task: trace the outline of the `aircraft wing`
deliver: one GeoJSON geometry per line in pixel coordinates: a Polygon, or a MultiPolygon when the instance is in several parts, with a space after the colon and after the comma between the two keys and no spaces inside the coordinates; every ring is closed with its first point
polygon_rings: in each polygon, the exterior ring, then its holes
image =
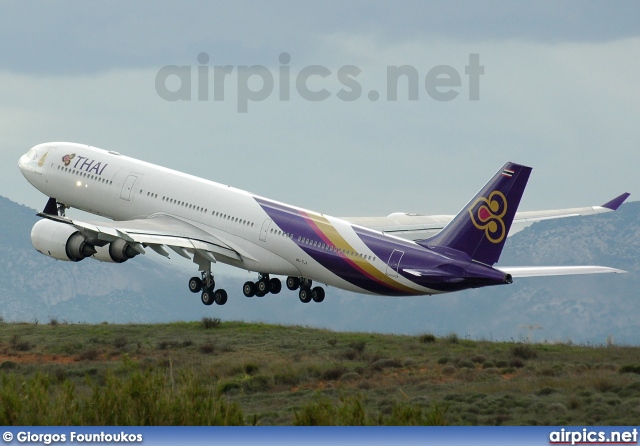
{"type": "Polygon", "coordinates": [[[512,275],[512,277],[531,277],[550,276],[571,275],[588,274],[611,273],[626,273],[626,271],[609,267],[597,266],[544,266],[540,267],[536,266],[526,267],[504,267],[496,266],[495,268],[501,271],[512,275]]]}
{"type": "Polygon", "coordinates": [[[102,241],[108,243],[118,239],[123,239],[139,253],[144,254],[144,248],[148,247],[168,258],[170,253],[164,248],[167,247],[181,256],[190,259],[194,256],[193,260],[216,262],[216,256],[223,256],[238,260],[246,258],[256,261],[248,252],[196,226],[171,216],[161,214],[142,219],[123,221],[83,222],[45,213],[38,213],[40,217],[72,225],[84,236],[90,240],[102,241]]]}
{"type": "MultiPolygon", "coordinates": [[[[431,216],[402,213],[394,213],[384,217],[342,217],[351,223],[377,230],[392,235],[411,240],[420,240],[429,238],[441,231],[455,216],[451,215],[437,215],[431,216]]],[[[533,223],[538,221],[568,217],[583,216],[615,211],[628,197],[630,193],[624,193],[602,205],[598,206],[552,210],[517,212],[514,219],[509,235],[513,235],[533,223]]]]}

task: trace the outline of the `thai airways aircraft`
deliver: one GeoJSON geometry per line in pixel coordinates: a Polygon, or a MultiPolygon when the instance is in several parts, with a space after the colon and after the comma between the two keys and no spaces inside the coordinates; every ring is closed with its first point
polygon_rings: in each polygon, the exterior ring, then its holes
{"type": "Polygon", "coordinates": [[[513,277],[620,272],[625,271],[599,266],[550,267],[495,267],[513,222],[524,223],[546,219],[613,211],[630,195],[624,194],[601,206],[571,209],[520,213],[516,212],[532,168],[507,162],[456,216],[422,216],[407,214],[393,214],[388,217],[341,219],[275,201],[224,185],[87,145],[57,142],[37,145],[19,159],[19,168],[26,179],[49,199],[31,233],[32,245],[41,253],[56,259],[76,262],[88,257],[105,262],[124,262],[150,249],[166,257],[172,252],[192,260],[199,268],[200,274],[187,282],[191,292],[200,294],[204,305],[227,303],[227,291],[216,287],[211,268],[213,263],[220,262],[258,273],[258,280],[245,282],[242,293],[249,297],[281,292],[281,281],[273,275],[286,276],[287,289],[298,290],[301,302],[323,302],[325,295],[324,287],[312,285],[319,283],[357,292],[392,296],[426,295],[511,283],[513,277]],[[67,218],[64,211],[71,207],[108,218],[113,221],[87,222],[67,218]]]}

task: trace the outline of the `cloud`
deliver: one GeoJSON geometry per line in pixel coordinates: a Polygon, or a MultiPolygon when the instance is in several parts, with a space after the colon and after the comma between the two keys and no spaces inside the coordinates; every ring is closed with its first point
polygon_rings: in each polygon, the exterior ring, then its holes
{"type": "MultiPolygon", "coordinates": [[[[539,209],[599,204],[626,190],[634,194],[634,168],[639,161],[636,146],[640,136],[635,120],[638,115],[640,90],[633,76],[640,70],[640,61],[630,56],[640,51],[640,39],[555,44],[508,41],[470,43],[451,40],[412,39],[392,44],[376,33],[327,33],[312,53],[291,53],[291,100],[278,101],[279,50],[263,55],[264,63],[275,78],[274,92],[264,101],[248,103],[248,113],[237,113],[237,65],[226,81],[225,101],[197,101],[197,53],[192,54],[192,101],[168,102],[159,97],[154,86],[159,67],[140,69],[114,69],[99,73],[52,76],[0,72],[0,93],[3,98],[1,151],[9,161],[0,167],[0,187],[10,198],[40,208],[43,197],[25,184],[14,163],[30,147],[43,141],[64,140],[86,143],[187,172],[290,203],[336,215],[384,215],[392,212],[455,213],[507,159],[532,165],[535,169],[521,209],[539,209]],[[436,65],[448,65],[459,71],[462,81],[457,99],[443,102],[431,99],[424,88],[425,75],[436,65]],[[419,74],[419,100],[407,101],[404,83],[399,83],[399,101],[387,102],[385,90],[387,65],[413,65],[419,74]],[[332,74],[325,79],[316,77],[308,84],[314,88],[325,88],[332,93],[326,101],[305,102],[295,90],[294,78],[304,67],[314,63],[324,64],[332,74]],[[336,94],[342,86],[335,74],[345,64],[355,64],[361,71],[362,96],[354,102],[341,101],[336,94]],[[471,53],[478,53],[485,72],[480,79],[480,101],[469,101],[466,68],[471,53]],[[372,89],[380,90],[381,99],[373,103],[366,94],[372,89]]],[[[211,54],[210,71],[217,62],[211,54]]]]}
{"type": "Polygon", "coordinates": [[[93,74],[116,69],[144,69],[176,62],[180,64],[192,62],[194,54],[204,50],[229,63],[264,63],[264,53],[287,51],[298,53],[313,52],[324,35],[339,33],[376,33],[385,41],[395,44],[408,40],[438,41],[442,39],[463,42],[517,41],[548,44],[575,42],[607,42],[638,36],[637,18],[640,14],[640,4],[632,1],[614,3],[567,1],[560,3],[550,1],[530,2],[494,1],[490,2],[404,1],[401,6],[383,1],[325,1],[321,3],[286,1],[262,2],[258,1],[228,2],[194,1],[184,4],[167,1],[138,1],[86,2],[69,0],[56,2],[5,2],[0,20],[0,70],[43,75],[93,74]]]}

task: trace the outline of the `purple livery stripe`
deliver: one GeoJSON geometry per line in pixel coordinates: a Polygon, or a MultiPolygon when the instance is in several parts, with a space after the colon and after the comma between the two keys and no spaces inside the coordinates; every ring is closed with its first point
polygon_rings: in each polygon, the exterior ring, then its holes
{"type": "MultiPolygon", "coordinates": [[[[281,230],[294,235],[293,241],[317,262],[335,275],[356,286],[373,293],[388,295],[405,295],[424,294],[395,280],[379,270],[367,260],[356,254],[357,250],[350,245],[324,216],[314,213],[301,211],[284,205],[255,197],[257,202],[281,230]]],[[[386,261],[385,257],[380,257],[381,261],[386,261]]]]}

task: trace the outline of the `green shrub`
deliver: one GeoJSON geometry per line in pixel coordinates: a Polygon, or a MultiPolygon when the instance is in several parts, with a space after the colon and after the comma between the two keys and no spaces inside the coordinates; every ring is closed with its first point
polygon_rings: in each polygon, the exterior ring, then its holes
{"type": "Polygon", "coordinates": [[[449,376],[453,375],[457,371],[456,367],[452,366],[444,366],[442,370],[442,374],[445,375],[449,376]]]}
{"type": "Polygon", "coordinates": [[[511,352],[514,357],[519,358],[526,360],[533,359],[537,358],[537,352],[532,346],[528,345],[519,345],[512,347],[511,352]]]}
{"type": "Polygon", "coordinates": [[[362,426],[373,423],[368,421],[362,402],[362,396],[354,396],[341,399],[339,404],[334,404],[329,400],[325,398],[321,398],[317,401],[306,405],[299,411],[294,411],[294,416],[293,425],[298,426],[362,426]]]}
{"type": "Polygon", "coordinates": [[[383,370],[385,368],[401,368],[403,365],[399,360],[391,358],[384,359],[380,359],[372,363],[370,367],[374,370],[379,371],[383,370]]]}
{"type": "Polygon", "coordinates": [[[419,336],[419,341],[422,343],[435,343],[436,341],[436,336],[430,333],[426,333],[419,336]]]}
{"type": "Polygon", "coordinates": [[[95,349],[90,349],[83,352],[78,356],[78,360],[80,361],[87,360],[92,361],[98,358],[99,354],[99,352],[95,349]]]}
{"type": "Polygon", "coordinates": [[[302,379],[300,375],[296,373],[289,369],[286,371],[274,374],[274,383],[277,385],[286,385],[290,386],[299,384],[302,379]]]}
{"type": "Polygon", "coordinates": [[[359,354],[362,354],[366,348],[367,342],[362,340],[357,340],[359,341],[352,341],[349,345],[349,347],[359,354]]]}
{"type": "Polygon", "coordinates": [[[467,360],[460,360],[459,362],[458,360],[457,366],[460,368],[471,368],[471,369],[475,368],[475,366],[474,362],[467,360]]]}
{"type": "Polygon", "coordinates": [[[640,374],[640,364],[628,364],[630,365],[625,365],[620,368],[619,371],[621,373],[631,373],[640,374]]]}
{"type": "Polygon", "coordinates": [[[128,341],[124,336],[120,336],[114,339],[114,346],[117,348],[121,349],[125,347],[128,343],[128,341]]]}
{"type": "Polygon", "coordinates": [[[245,392],[250,393],[263,392],[268,390],[273,387],[272,382],[273,382],[270,376],[262,375],[257,375],[242,381],[242,387],[245,392]]]}
{"type": "Polygon", "coordinates": [[[326,380],[332,381],[339,380],[343,374],[347,372],[347,368],[342,365],[337,365],[322,372],[321,379],[326,380]]]}
{"type": "Polygon", "coordinates": [[[17,368],[18,364],[12,361],[5,361],[0,364],[0,370],[8,370],[17,368]]]}
{"type": "Polygon", "coordinates": [[[220,326],[221,322],[222,321],[218,318],[202,317],[202,322],[204,329],[211,329],[220,326]]]}
{"type": "Polygon", "coordinates": [[[459,338],[457,334],[455,333],[450,333],[446,338],[447,341],[452,344],[458,344],[459,342],[459,338]]]}

